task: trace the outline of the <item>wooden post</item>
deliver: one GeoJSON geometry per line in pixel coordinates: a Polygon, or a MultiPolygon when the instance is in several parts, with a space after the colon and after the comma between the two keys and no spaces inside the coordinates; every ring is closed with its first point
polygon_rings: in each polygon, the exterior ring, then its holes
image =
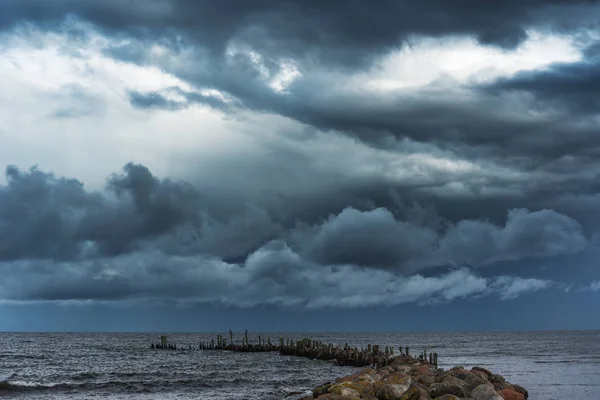
{"type": "Polygon", "coordinates": [[[248,332],[249,331],[245,330],[245,340],[246,346],[249,346],[248,337],[248,332]]]}
{"type": "Polygon", "coordinates": [[[406,350],[406,354],[408,357],[409,353],[409,348],[407,345],[406,350]]]}
{"type": "Polygon", "coordinates": [[[233,334],[232,330],[229,330],[230,342],[233,346],[233,334]]]}

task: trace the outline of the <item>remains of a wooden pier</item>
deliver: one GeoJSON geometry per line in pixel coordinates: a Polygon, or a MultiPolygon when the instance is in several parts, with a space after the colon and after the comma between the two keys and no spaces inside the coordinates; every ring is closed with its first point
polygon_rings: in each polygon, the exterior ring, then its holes
{"type": "MultiPolygon", "coordinates": [[[[351,347],[346,342],[344,346],[312,340],[308,338],[299,340],[279,338],[278,343],[272,343],[270,338],[258,337],[258,343],[250,343],[248,336],[248,331],[245,331],[240,343],[234,343],[233,332],[229,330],[229,341],[224,335],[217,335],[216,340],[213,339],[209,342],[199,342],[197,348],[189,344],[187,349],[168,343],[166,336],[162,335],[160,344],[151,344],[151,349],[190,350],[218,350],[240,352],[278,352],[282,355],[305,357],[311,359],[330,361],[334,360],[339,365],[360,367],[371,366],[381,367],[390,363],[397,355],[410,355],[408,347],[398,346],[398,354],[392,346],[369,345],[365,348],[351,347]]],[[[437,368],[438,364],[438,354],[434,352],[429,353],[425,350],[416,356],[421,362],[433,365],[437,368]]]]}

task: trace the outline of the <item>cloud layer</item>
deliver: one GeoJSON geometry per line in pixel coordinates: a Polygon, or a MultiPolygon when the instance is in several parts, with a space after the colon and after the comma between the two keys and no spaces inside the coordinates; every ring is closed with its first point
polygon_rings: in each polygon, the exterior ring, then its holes
{"type": "MultiPolygon", "coordinates": [[[[544,259],[568,259],[592,247],[600,227],[598,71],[600,67],[598,1],[409,1],[327,1],[91,0],[10,0],[0,2],[0,73],[5,78],[0,96],[0,158],[8,164],[0,189],[0,301],[32,301],[168,299],[247,306],[262,304],[357,307],[412,302],[423,304],[492,295],[502,300],[564,284],[570,277],[537,276],[528,266],[544,259]]],[[[590,292],[598,283],[584,282],[590,292]]]]}
{"type": "Polygon", "coordinates": [[[0,217],[3,241],[0,253],[3,280],[0,296],[12,300],[40,300],[158,298],[176,298],[192,301],[250,305],[269,303],[284,305],[327,306],[360,306],[440,301],[497,293],[502,299],[513,299],[524,292],[540,290],[549,286],[550,281],[503,276],[490,279],[476,276],[465,267],[480,267],[500,261],[552,256],[579,252],[587,245],[580,226],[575,220],[551,210],[511,210],[503,227],[481,220],[464,220],[455,224],[434,217],[427,225],[415,219],[403,221],[386,208],[363,210],[348,207],[311,225],[299,220],[290,228],[266,209],[247,207],[245,212],[223,220],[211,214],[198,189],[184,182],[158,179],[143,165],[126,164],[122,172],[108,177],[105,192],[87,192],[80,181],[55,176],[33,168],[26,172],[10,166],[6,171],[8,184],[0,188],[0,217]],[[413,275],[418,270],[448,266],[462,268],[436,276],[413,275]]]}

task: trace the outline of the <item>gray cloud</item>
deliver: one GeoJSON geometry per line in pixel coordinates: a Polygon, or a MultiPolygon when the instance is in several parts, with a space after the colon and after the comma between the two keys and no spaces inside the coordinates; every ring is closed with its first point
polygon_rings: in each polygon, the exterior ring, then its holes
{"type": "Polygon", "coordinates": [[[585,57],[582,61],[574,63],[564,63],[556,64],[545,70],[522,72],[513,77],[502,79],[486,88],[493,92],[512,91],[530,93],[534,95],[537,101],[548,106],[566,110],[569,113],[576,113],[578,119],[587,114],[596,115],[600,107],[600,103],[598,99],[600,92],[600,55],[597,51],[598,44],[590,46],[584,53],[585,57]]]}
{"type": "Polygon", "coordinates": [[[480,266],[506,260],[514,260],[532,257],[545,257],[579,252],[585,248],[586,240],[577,221],[551,210],[530,211],[523,209],[509,211],[505,226],[497,226],[487,221],[477,220],[464,220],[438,230],[408,222],[397,220],[389,210],[381,208],[363,212],[353,209],[345,209],[340,214],[331,217],[321,225],[299,235],[305,235],[305,242],[300,246],[308,257],[325,264],[350,264],[409,270],[444,265],[461,265],[480,266]]]}
{"type": "MultiPolygon", "coordinates": [[[[249,305],[269,303],[317,307],[436,302],[494,294],[506,300],[554,285],[549,280],[503,276],[483,278],[464,268],[435,276],[418,275],[448,267],[496,267],[498,263],[574,254],[583,250],[600,223],[595,204],[599,195],[597,88],[598,49],[592,38],[578,63],[552,65],[545,70],[525,72],[481,86],[441,78],[419,88],[380,93],[353,87],[353,78],[377,69],[382,57],[425,36],[451,40],[470,35],[481,44],[514,50],[531,32],[576,34],[585,29],[595,29],[598,2],[582,1],[479,2],[409,1],[352,2],[341,7],[336,1],[219,1],[150,0],[142,2],[21,0],[0,3],[0,27],[5,33],[58,31],[74,45],[59,49],[77,59],[94,39],[102,54],[115,60],[158,68],[180,82],[165,89],[124,88],[125,100],[144,119],[157,108],[175,112],[197,105],[210,107],[242,121],[237,127],[248,131],[251,140],[230,144],[228,151],[189,156],[174,163],[192,183],[155,177],[144,165],[131,163],[109,178],[103,191],[87,191],[82,182],[34,169],[6,168],[7,185],[0,187],[0,266],[6,279],[0,285],[0,298],[23,300],[182,298],[193,301],[249,305]],[[299,74],[293,82],[278,89],[276,82],[292,68],[299,74]]],[[[70,119],[103,113],[105,106],[83,87],[72,86],[50,115],[70,119]]]]}
{"type": "Polygon", "coordinates": [[[142,37],[165,40],[176,48],[183,48],[190,42],[201,45],[220,54],[231,40],[242,39],[263,52],[300,58],[312,58],[341,65],[360,64],[395,47],[405,39],[415,35],[435,36],[454,35],[473,35],[482,43],[512,48],[526,38],[528,28],[538,26],[559,30],[569,29],[591,20],[590,12],[597,2],[583,1],[556,1],[542,0],[530,1],[525,5],[517,1],[462,2],[429,0],[420,2],[382,0],[377,2],[357,1],[341,7],[338,2],[261,0],[250,2],[234,1],[148,0],[134,3],[93,0],[84,1],[66,0],[51,2],[36,0],[4,1],[0,9],[0,26],[9,27],[22,20],[46,24],[58,24],[68,16],[76,16],[95,24],[108,33],[115,34],[125,33],[142,37]]]}
{"type": "Polygon", "coordinates": [[[549,283],[531,279],[525,280],[511,277],[485,278],[474,275],[465,268],[429,277],[420,275],[400,276],[384,271],[345,266],[336,267],[317,265],[302,261],[299,255],[281,242],[272,242],[254,252],[244,264],[229,264],[213,259],[197,256],[170,256],[157,251],[138,252],[112,258],[81,263],[65,262],[20,261],[0,263],[0,271],[5,278],[0,283],[0,298],[11,301],[75,301],[96,300],[111,301],[131,299],[152,300],[174,300],[190,303],[214,303],[243,307],[251,307],[261,304],[315,308],[328,307],[350,307],[389,306],[412,302],[427,304],[491,295],[510,298],[547,287],[549,283]]]}
{"type": "Polygon", "coordinates": [[[163,234],[194,217],[198,203],[198,192],[190,186],[166,180],[160,181],[151,175],[147,168],[139,165],[129,164],[124,167],[124,174],[115,174],[108,179],[106,194],[87,192],[82,183],[74,179],[59,178],[34,168],[24,172],[14,167],[8,167],[6,173],[8,184],[0,189],[0,215],[2,244],[0,248],[0,259],[43,258],[63,260],[81,258],[84,253],[117,254],[134,250],[139,240],[163,234]]]}
{"type": "MultiPolygon", "coordinates": [[[[417,92],[382,94],[349,92],[335,82],[350,78],[351,74],[377,65],[377,57],[408,43],[419,35],[442,37],[471,34],[484,43],[511,46],[519,43],[527,29],[575,33],[584,28],[594,29],[595,2],[534,1],[525,6],[517,2],[471,2],[458,7],[451,2],[382,2],[377,8],[369,2],[355,2],[342,8],[326,3],[261,1],[250,4],[155,0],[142,7],[122,4],[112,5],[100,1],[48,3],[30,0],[8,4],[4,15],[14,15],[5,24],[19,20],[60,23],[68,13],[89,21],[108,37],[114,39],[105,49],[110,56],[133,63],[156,66],[178,77],[196,88],[199,92],[171,88],[181,97],[175,101],[162,92],[130,92],[130,102],[134,107],[179,110],[194,104],[203,104],[229,111],[240,108],[279,114],[323,130],[334,130],[357,138],[373,146],[390,149],[403,148],[406,140],[434,145],[452,153],[458,158],[473,160],[484,159],[530,172],[545,172],[537,179],[546,189],[557,186],[591,164],[600,151],[594,118],[573,119],[567,111],[543,104],[518,92],[540,90],[540,98],[551,99],[581,89],[571,102],[574,106],[594,112],[593,85],[587,85],[578,72],[585,71],[591,80],[595,63],[587,61],[566,71],[525,73],[497,84],[495,94],[446,82],[434,82],[417,92]],[[302,74],[282,93],[274,91],[267,81],[284,72],[286,59],[290,59],[302,74]],[[261,66],[244,52],[233,54],[225,50],[236,44],[243,47],[247,45],[261,54],[261,66]],[[159,55],[151,52],[152,43],[166,46],[172,53],[159,55]],[[199,94],[201,90],[218,90],[229,99],[199,94]],[[547,78],[553,81],[532,89],[531,84],[547,78]],[[527,109],[537,109],[537,113],[523,113],[527,109]],[[554,78],[562,75],[563,83],[554,78]],[[350,71],[339,68],[353,66],[350,71]]],[[[579,191],[595,191],[591,179],[574,186],[579,191]]],[[[591,60],[595,55],[592,44],[584,55],[591,60]]],[[[82,30],[82,36],[92,28],[66,26],[82,30]]]]}
{"type": "Polygon", "coordinates": [[[501,276],[495,279],[493,283],[490,286],[490,290],[499,294],[500,298],[503,300],[510,300],[515,299],[524,293],[537,291],[548,288],[554,284],[552,281],[532,278],[525,279],[516,277],[501,276]]]}
{"type": "MultiPolygon", "coordinates": [[[[238,212],[222,217],[219,210],[214,211],[198,189],[188,184],[154,177],[147,168],[140,165],[127,164],[122,174],[114,174],[107,178],[106,192],[87,192],[81,183],[73,179],[59,178],[36,169],[24,172],[12,167],[7,168],[8,185],[0,188],[0,220],[2,243],[0,259],[7,263],[22,263],[35,266],[45,262],[69,266],[83,263],[78,272],[86,279],[104,265],[152,251],[158,252],[157,259],[180,260],[184,263],[195,260],[229,270],[233,264],[254,270],[253,278],[270,280],[291,290],[298,285],[305,266],[311,271],[341,267],[403,275],[423,268],[466,265],[476,267],[503,261],[577,253],[585,248],[586,240],[577,221],[551,210],[531,211],[520,209],[510,211],[504,224],[498,225],[482,220],[462,220],[456,223],[445,220],[420,207],[398,209],[396,216],[386,208],[363,210],[345,208],[332,215],[322,215],[320,221],[314,224],[298,219],[302,214],[281,220],[266,205],[238,204],[238,212]]],[[[115,287],[106,290],[125,290],[121,281],[115,281],[115,287]]]]}
{"type": "Polygon", "coordinates": [[[225,101],[212,96],[204,95],[200,93],[188,92],[176,87],[167,89],[166,93],[150,92],[143,93],[138,91],[129,91],[129,99],[132,106],[141,109],[159,109],[178,110],[189,107],[192,104],[203,104],[215,108],[226,110],[230,107],[225,101]],[[180,99],[169,99],[164,95],[174,94],[180,97],[180,99]]]}

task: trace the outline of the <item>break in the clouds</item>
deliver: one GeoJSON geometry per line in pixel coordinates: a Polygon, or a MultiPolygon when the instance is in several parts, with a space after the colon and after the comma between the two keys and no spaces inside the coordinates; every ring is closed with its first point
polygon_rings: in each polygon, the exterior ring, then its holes
{"type": "Polygon", "coordinates": [[[569,282],[577,267],[565,267],[557,277],[536,276],[535,263],[577,256],[593,247],[600,227],[598,72],[600,30],[597,19],[600,7],[596,1],[375,1],[222,1],[142,0],[137,2],[10,0],[0,3],[0,159],[7,168],[0,187],[0,299],[12,301],[167,299],[234,305],[274,304],[313,307],[357,307],[411,303],[428,304],[486,296],[507,300],[569,282]]]}

